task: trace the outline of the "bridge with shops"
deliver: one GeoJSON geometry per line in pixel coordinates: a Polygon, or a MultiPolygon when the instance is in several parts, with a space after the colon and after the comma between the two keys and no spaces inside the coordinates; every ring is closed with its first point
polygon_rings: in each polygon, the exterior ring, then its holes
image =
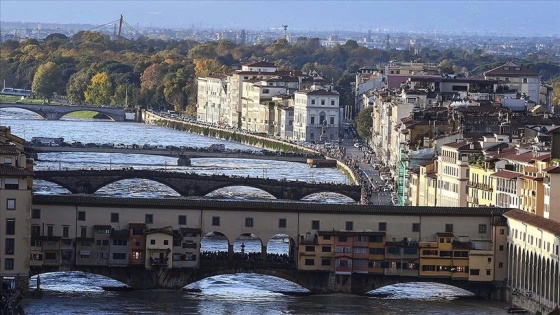
{"type": "Polygon", "coordinates": [[[116,107],[86,106],[88,105],[59,105],[37,104],[7,103],[0,103],[0,108],[17,108],[27,110],[35,113],[47,120],[58,120],[70,113],[80,111],[90,111],[97,112],[106,116],[115,121],[125,121],[125,109],[116,107]]]}
{"type": "Polygon", "coordinates": [[[218,189],[233,186],[244,186],[256,188],[266,192],[278,199],[299,200],[311,194],[326,192],[342,194],[357,202],[361,202],[362,186],[354,185],[323,183],[311,183],[300,181],[274,180],[276,179],[218,175],[201,175],[193,173],[183,173],[162,171],[146,170],[123,169],[121,170],[80,170],[58,171],[34,171],[34,179],[44,180],[57,184],[75,194],[92,194],[101,188],[115,182],[126,179],[146,179],[158,182],[171,188],[182,196],[204,196],[218,189]]]}
{"type": "Polygon", "coordinates": [[[34,195],[33,210],[40,213],[40,218],[32,219],[32,240],[42,240],[43,248],[31,248],[35,258],[40,253],[45,253],[44,259],[31,261],[31,275],[55,271],[75,270],[104,275],[122,282],[135,289],[160,288],[180,288],[205,278],[221,274],[252,273],[275,276],[299,284],[313,293],[330,293],[339,292],[361,294],[383,286],[406,282],[436,282],[463,288],[485,298],[503,298],[503,280],[496,269],[480,277],[448,270],[425,270],[424,264],[431,265],[439,259],[441,265],[466,263],[472,269],[477,268],[477,259],[484,265],[488,257],[497,262],[507,261],[506,253],[492,252],[461,239],[473,234],[473,240],[484,239],[496,247],[507,240],[496,239],[501,235],[497,229],[506,228],[502,215],[507,209],[495,209],[491,212],[483,208],[401,207],[342,204],[325,204],[294,202],[268,202],[184,199],[118,198],[68,195],[34,195]],[[240,237],[250,235],[257,238],[262,244],[260,253],[234,252],[234,241],[240,237]],[[201,239],[208,234],[221,235],[227,245],[225,251],[206,254],[201,246],[201,239]],[[421,249],[437,250],[442,245],[448,250],[470,250],[473,258],[425,257],[421,249]],[[289,239],[288,250],[284,256],[267,253],[267,241],[279,236],[289,239]],[[401,248],[399,252],[387,251],[383,254],[357,251],[353,248],[401,248]],[[385,262],[379,267],[362,267],[357,263],[360,259],[385,262]],[[341,259],[357,262],[348,266],[338,265],[335,261],[341,259]],[[438,237],[443,236],[454,240],[438,246],[438,237]],[[418,249],[412,256],[401,249],[410,246],[418,249]],[[113,253],[124,253],[125,260],[115,260],[113,253]],[[478,234],[481,224],[489,227],[483,236],[478,234]],[[349,243],[336,235],[355,236],[349,243]],[[455,227],[454,233],[441,233],[451,226],[455,227]],[[99,252],[107,252],[108,258],[100,258],[99,252]],[[350,246],[342,253],[337,248],[341,246],[350,246]],[[368,235],[374,235],[376,239],[362,240],[368,235]],[[67,227],[67,237],[62,236],[63,227],[67,227]],[[109,240],[109,245],[103,245],[101,239],[109,240]],[[184,260],[185,251],[192,259],[184,260]],[[333,235],[329,240],[319,235],[328,235],[333,235]],[[51,226],[46,232],[40,229],[45,226],[51,226]],[[417,229],[411,229],[412,224],[417,224],[417,229]],[[404,267],[412,264],[417,267],[413,268],[404,267]],[[176,220],[184,215],[184,221],[176,220]]]}
{"type": "Polygon", "coordinates": [[[246,159],[272,160],[307,163],[309,159],[317,160],[318,159],[324,159],[324,157],[317,154],[298,154],[294,153],[290,154],[286,153],[276,154],[272,155],[260,153],[254,153],[230,151],[218,152],[220,151],[198,150],[172,149],[142,148],[143,147],[128,148],[113,148],[97,146],[96,147],[86,146],[53,146],[35,145],[29,146],[30,150],[36,154],[43,153],[68,152],[112,153],[154,155],[165,156],[178,158],[178,165],[187,166],[191,164],[191,158],[223,158],[246,159]]]}

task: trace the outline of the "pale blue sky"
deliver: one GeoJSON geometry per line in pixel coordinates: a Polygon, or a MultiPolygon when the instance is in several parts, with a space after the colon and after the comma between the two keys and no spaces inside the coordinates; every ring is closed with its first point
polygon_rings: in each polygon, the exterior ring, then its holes
{"type": "Polygon", "coordinates": [[[52,1],[0,0],[0,21],[14,21],[103,24],[116,20],[122,14],[130,25],[166,27],[200,27],[264,29],[278,27],[288,23],[289,29],[322,30],[365,30],[369,29],[416,30],[447,30],[477,32],[481,35],[488,31],[524,35],[560,35],[560,0],[540,1],[469,1],[465,0],[443,1],[275,1],[131,1],[116,0],[112,1],[52,1]]]}

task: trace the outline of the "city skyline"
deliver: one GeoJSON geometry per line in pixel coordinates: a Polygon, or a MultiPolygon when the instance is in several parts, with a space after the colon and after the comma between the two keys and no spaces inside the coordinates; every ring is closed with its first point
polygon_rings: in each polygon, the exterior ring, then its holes
{"type": "Polygon", "coordinates": [[[122,13],[127,22],[134,27],[186,28],[257,29],[280,30],[283,25],[288,25],[288,31],[364,31],[369,30],[383,32],[391,31],[436,33],[495,34],[518,36],[560,36],[560,24],[557,19],[560,14],[560,1],[461,1],[457,2],[441,1],[302,1],[267,1],[263,2],[249,1],[137,1],[131,6],[132,1],[23,1],[3,0],[0,4],[0,22],[16,22],[102,25],[118,19],[122,13]]]}

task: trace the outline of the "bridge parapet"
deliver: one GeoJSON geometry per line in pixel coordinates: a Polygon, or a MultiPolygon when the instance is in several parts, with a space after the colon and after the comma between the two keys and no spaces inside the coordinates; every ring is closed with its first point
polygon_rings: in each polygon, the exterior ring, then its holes
{"type": "Polygon", "coordinates": [[[125,179],[139,178],[151,180],[161,183],[171,188],[183,196],[204,196],[218,189],[231,186],[245,186],[257,188],[269,193],[278,199],[299,200],[313,193],[330,192],[346,195],[356,201],[360,202],[362,190],[360,186],[352,185],[321,183],[315,184],[299,181],[278,180],[261,178],[237,177],[229,177],[225,175],[202,175],[194,173],[183,173],[147,170],[80,170],[58,171],[34,171],[34,178],[53,182],[67,189],[72,193],[92,194],[101,188],[111,183],[125,179]]]}

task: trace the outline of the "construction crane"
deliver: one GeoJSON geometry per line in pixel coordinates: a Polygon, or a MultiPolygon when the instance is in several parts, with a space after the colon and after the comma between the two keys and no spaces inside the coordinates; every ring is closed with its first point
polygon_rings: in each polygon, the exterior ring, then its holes
{"type": "Polygon", "coordinates": [[[282,26],[284,30],[285,35],[284,37],[287,41],[288,39],[287,31],[288,25],[282,25],[282,26]]]}

